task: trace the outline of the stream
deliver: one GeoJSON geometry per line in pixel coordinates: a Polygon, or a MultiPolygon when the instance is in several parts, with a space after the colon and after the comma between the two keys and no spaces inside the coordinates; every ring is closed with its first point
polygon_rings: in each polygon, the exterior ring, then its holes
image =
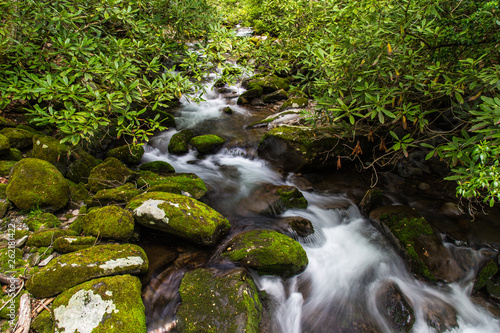
{"type": "MultiPolygon", "coordinates": [[[[385,239],[344,193],[311,190],[302,192],[310,205],[304,210],[288,210],[281,216],[299,216],[312,221],[315,233],[306,237],[295,237],[305,249],[310,263],[303,273],[290,279],[252,274],[258,287],[269,295],[273,311],[266,330],[273,333],[370,332],[392,332],[394,318],[390,318],[379,300],[386,290],[393,288],[412,306],[413,314],[402,306],[399,316],[403,316],[403,321],[414,321],[412,332],[500,332],[500,323],[497,317],[472,301],[470,296],[478,263],[483,260],[481,252],[466,248],[473,263],[469,275],[460,282],[431,284],[416,279],[408,270],[405,264],[385,239]],[[457,326],[448,329],[440,318],[450,313],[456,313],[457,326]]],[[[234,85],[227,94],[216,93],[208,84],[204,102],[196,104],[181,99],[182,105],[175,113],[177,128],[169,130],[153,138],[145,148],[144,163],[159,160],[169,162],[178,173],[195,173],[206,183],[210,190],[204,201],[228,218],[233,227],[226,239],[243,230],[255,228],[273,228],[275,219],[253,214],[251,195],[258,188],[266,184],[299,186],[294,175],[285,175],[257,156],[256,146],[265,129],[246,129],[246,125],[274,112],[264,107],[243,108],[236,105],[236,96],[245,90],[234,85]],[[191,129],[198,134],[218,134],[228,140],[224,149],[213,155],[198,157],[194,150],[183,156],[169,155],[167,147],[172,135],[183,129],[191,129]],[[229,105],[234,112],[231,116],[220,111],[229,105]]],[[[159,268],[143,292],[149,331],[175,332],[175,308],[180,300],[177,290],[183,275],[190,268],[203,266],[216,267],[222,270],[231,268],[217,260],[217,249],[205,250],[191,249],[182,263],[159,268]]]]}

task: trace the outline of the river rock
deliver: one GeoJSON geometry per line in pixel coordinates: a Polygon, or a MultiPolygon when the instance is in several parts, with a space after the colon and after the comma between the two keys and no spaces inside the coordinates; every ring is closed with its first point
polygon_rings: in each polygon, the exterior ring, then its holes
{"type": "Polygon", "coordinates": [[[34,133],[20,128],[15,128],[7,127],[0,130],[0,134],[6,136],[9,140],[10,146],[21,150],[31,148],[33,143],[32,140],[34,133]]]}
{"type": "Polygon", "coordinates": [[[127,165],[136,165],[140,163],[141,159],[144,154],[144,147],[137,145],[125,145],[109,150],[106,157],[112,157],[116,158],[122,162],[127,165]]]}
{"type": "Polygon", "coordinates": [[[27,240],[26,245],[30,247],[46,247],[51,246],[56,239],[60,237],[72,236],[76,236],[79,234],[72,230],[66,230],[54,228],[50,229],[46,229],[37,231],[31,234],[27,240]]]}
{"type": "Polygon", "coordinates": [[[137,189],[135,185],[131,183],[126,183],[125,185],[110,189],[104,189],[99,191],[95,194],[93,198],[95,202],[100,206],[104,206],[112,203],[121,204],[125,204],[133,198],[142,192],[138,189],[137,189]]]}
{"type": "Polygon", "coordinates": [[[285,79],[286,78],[281,78],[275,75],[271,75],[263,77],[254,77],[249,81],[244,84],[249,89],[254,89],[261,86],[263,93],[268,94],[280,90],[288,91],[290,87],[289,80],[285,79]]]}
{"type": "Polygon", "coordinates": [[[376,296],[378,312],[385,318],[390,327],[385,327],[384,331],[391,332],[411,332],[411,330],[415,321],[415,315],[413,309],[402,294],[398,287],[393,283],[385,283],[377,292],[376,296]]]}
{"type": "Polygon", "coordinates": [[[314,233],[314,228],[311,221],[307,219],[297,216],[291,216],[280,219],[280,223],[281,229],[285,234],[288,233],[301,237],[306,237],[314,233]]]}
{"type": "Polygon", "coordinates": [[[237,269],[220,275],[208,269],[201,268],[186,273],[182,280],[179,292],[182,300],[177,310],[178,328],[180,332],[210,332],[231,333],[235,332],[258,333],[261,319],[262,305],[259,299],[257,288],[248,274],[242,269],[237,269]]]}
{"type": "Polygon", "coordinates": [[[275,231],[265,230],[252,230],[240,234],[231,239],[227,245],[222,255],[230,259],[231,261],[240,263],[242,266],[256,270],[259,274],[266,275],[276,275],[288,277],[298,274],[305,270],[308,264],[308,260],[306,252],[298,242],[287,236],[275,231]]]}
{"type": "Polygon", "coordinates": [[[498,263],[498,257],[493,260],[489,260],[483,264],[477,275],[476,280],[474,284],[474,291],[484,290],[493,298],[500,301],[500,279],[498,263]]]}
{"type": "Polygon", "coordinates": [[[278,215],[289,209],[306,209],[308,204],[302,193],[296,188],[292,186],[267,184],[269,185],[258,188],[248,199],[245,203],[250,211],[259,214],[274,216],[278,215]]]}
{"type": "Polygon", "coordinates": [[[250,104],[252,101],[261,97],[263,93],[263,89],[259,86],[255,86],[255,87],[250,88],[244,92],[238,97],[237,102],[238,105],[250,104]]]}
{"type": "Polygon", "coordinates": [[[25,222],[28,226],[29,230],[33,231],[37,231],[41,229],[45,229],[59,227],[61,224],[60,220],[54,215],[50,213],[42,213],[40,215],[28,218],[25,222]]]}
{"type": "Polygon", "coordinates": [[[133,172],[125,166],[125,164],[117,159],[113,157],[108,157],[106,160],[91,170],[89,177],[88,187],[91,192],[98,192],[99,190],[113,188],[123,185],[133,176],[133,172]]]}
{"type": "Polygon", "coordinates": [[[143,187],[148,187],[150,192],[166,192],[184,195],[198,199],[202,198],[208,192],[206,185],[196,174],[188,173],[174,173],[163,176],[157,175],[156,173],[149,171],[139,171],[139,178],[137,181],[138,186],[143,187]]]}
{"type": "Polygon", "coordinates": [[[398,205],[396,206],[384,206],[376,209],[370,212],[370,218],[375,221],[375,226],[379,228],[409,263],[413,272],[431,281],[438,279],[446,281],[457,281],[463,277],[464,273],[460,266],[452,256],[449,251],[442,243],[426,220],[414,209],[407,206],[398,205]]]}
{"type": "Polygon", "coordinates": [[[432,300],[423,305],[422,309],[425,321],[438,332],[449,332],[458,327],[457,317],[457,313],[451,304],[447,303],[442,300],[438,298],[433,298],[432,300]]]}
{"type": "Polygon", "coordinates": [[[190,140],[190,144],[201,154],[213,154],[222,148],[226,140],[217,135],[202,135],[200,136],[195,136],[190,140]]]}
{"type": "Polygon", "coordinates": [[[27,158],[20,161],[13,167],[10,180],[6,191],[8,199],[14,203],[19,209],[28,210],[36,208],[40,208],[51,211],[56,211],[66,206],[69,200],[69,188],[68,184],[58,169],[48,162],[43,160],[32,158],[27,158]]]}
{"type": "Polygon", "coordinates": [[[168,152],[172,154],[178,155],[182,155],[187,153],[189,150],[189,144],[190,140],[194,137],[194,133],[190,130],[185,129],[187,130],[182,130],[182,131],[173,135],[168,145],[168,152]]]}
{"type": "Polygon", "coordinates": [[[142,170],[147,171],[151,171],[160,175],[163,175],[171,173],[175,173],[175,171],[174,167],[167,162],[163,161],[155,161],[146,163],[140,165],[139,169],[142,170]]]}
{"type": "Polygon", "coordinates": [[[118,240],[126,241],[131,237],[134,231],[134,218],[130,212],[118,206],[105,206],[105,207],[93,209],[84,216],[82,223],[83,234],[118,240]]]}
{"type": "Polygon", "coordinates": [[[298,126],[281,126],[272,129],[263,136],[258,146],[258,153],[260,157],[270,161],[284,170],[289,172],[310,171],[325,169],[334,166],[337,160],[337,155],[341,152],[343,148],[339,138],[335,135],[336,131],[332,129],[315,129],[310,127],[298,126]]]}
{"type": "Polygon", "coordinates": [[[221,236],[228,232],[230,228],[229,222],[220,214],[210,207],[192,198],[176,194],[163,192],[149,192],[138,196],[129,202],[127,208],[131,210],[136,221],[146,227],[163,231],[189,240],[202,245],[212,246],[219,240],[221,236]]]}
{"type": "Polygon", "coordinates": [[[143,303],[141,297],[141,284],[139,278],[129,275],[120,275],[122,276],[104,277],[86,282],[67,290],[55,298],[53,305],[53,311],[56,333],[60,332],[117,333],[147,333],[146,320],[143,303]]]}
{"type": "Polygon", "coordinates": [[[38,135],[33,137],[33,146],[32,157],[44,160],[49,162],[53,165],[64,175],[67,173],[72,158],[71,151],[71,147],[65,144],[60,143],[60,141],[52,137],[48,136],[42,136],[38,135]]]}
{"type": "Polygon", "coordinates": [[[131,274],[146,273],[148,266],[148,260],[143,250],[138,246],[130,244],[119,245],[113,244],[101,245],[62,255],[54,259],[46,266],[41,269],[30,277],[26,284],[27,290],[37,298],[51,297],[60,293],[83,282],[96,278],[106,276],[122,274],[131,274]]]}
{"type": "Polygon", "coordinates": [[[53,245],[55,250],[61,253],[68,253],[77,251],[85,249],[91,247],[95,245],[97,241],[96,237],[90,236],[71,236],[67,237],[59,237],[54,240],[53,245]]]}

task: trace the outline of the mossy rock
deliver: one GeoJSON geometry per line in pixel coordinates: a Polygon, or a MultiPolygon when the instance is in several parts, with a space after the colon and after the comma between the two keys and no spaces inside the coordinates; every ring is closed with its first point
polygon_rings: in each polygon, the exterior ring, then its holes
{"type": "Polygon", "coordinates": [[[194,137],[190,140],[190,144],[201,154],[211,154],[215,153],[220,150],[226,141],[225,139],[219,136],[215,135],[202,135],[194,137]]]}
{"type": "Polygon", "coordinates": [[[203,197],[207,192],[207,188],[204,182],[196,174],[188,173],[184,174],[180,173],[169,174],[164,177],[150,171],[139,171],[139,177],[137,181],[138,186],[142,187],[147,186],[151,192],[166,192],[184,195],[199,199],[203,197]]]}
{"type": "MultiPolygon", "coordinates": [[[[11,309],[9,309],[9,304],[5,305],[7,303],[11,300],[12,297],[7,294],[0,297],[0,307],[4,307],[0,311],[0,319],[15,319],[10,317],[11,309]]],[[[14,312],[17,316],[19,309],[20,299],[22,295],[28,293],[25,291],[21,291],[14,299],[14,312]]]]}
{"type": "Polygon", "coordinates": [[[84,234],[93,236],[126,241],[131,237],[134,230],[134,218],[130,212],[117,206],[105,206],[105,207],[94,209],[87,213],[82,222],[83,230],[84,234]]]}
{"type": "Polygon", "coordinates": [[[130,183],[126,183],[125,185],[121,186],[111,189],[104,189],[99,191],[94,195],[94,199],[99,205],[103,206],[108,205],[112,203],[120,204],[124,204],[131,200],[134,197],[140,194],[142,192],[136,188],[134,184],[130,183]]]}
{"type": "Polygon", "coordinates": [[[500,298],[500,277],[498,274],[499,270],[498,263],[497,265],[498,260],[497,259],[493,260],[490,260],[485,263],[479,271],[474,284],[474,291],[484,290],[493,298],[499,300],[500,298]]]}
{"type": "Polygon", "coordinates": [[[263,93],[263,89],[259,86],[256,86],[252,88],[247,90],[240,95],[237,100],[237,104],[240,105],[248,104],[252,102],[252,100],[256,99],[261,97],[263,93]]]}
{"type": "Polygon", "coordinates": [[[147,333],[146,324],[145,308],[141,298],[141,284],[139,278],[129,275],[120,275],[122,276],[106,277],[96,279],[83,283],[68,290],[59,295],[54,301],[53,308],[55,323],[55,332],[62,332],[123,333],[147,333]]]}
{"type": "Polygon", "coordinates": [[[233,114],[234,112],[232,108],[228,106],[227,106],[223,108],[222,109],[221,111],[226,114],[229,115],[233,114]]]}
{"type": "Polygon", "coordinates": [[[23,156],[20,150],[16,148],[12,148],[8,151],[10,152],[4,157],[5,160],[14,161],[20,161],[23,157],[23,156]]]}
{"type": "Polygon", "coordinates": [[[337,160],[337,155],[344,154],[343,147],[339,138],[340,130],[332,128],[324,128],[318,129],[302,126],[280,126],[272,129],[263,136],[258,146],[258,152],[259,156],[276,164],[284,170],[289,172],[310,171],[329,169],[334,166],[337,160]]]}
{"type": "Polygon", "coordinates": [[[11,147],[10,146],[9,139],[5,136],[1,134],[0,135],[0,158],[3,158],[9,154],[10,152],[11,147]]]}
{"type": "Polygon", "coordinates": [[[304,108],[307,107],[308,103],[308,99],[304,97],[295,97],[287,100],[283,103],[279,110],[280,111],[284,111],[290,109],[300,108],[304,108]]]}
{"type": "Polygon", "coordinates": [[[90,203],[92,202],[92,198],[88,191],[83,183],[79,183],[77,184],[68,179],[67,180],[70,190],[70,198],[71,202],[79,204],[83,202],[84,203],[90,203]]]}
{"type": "Polygon", "coordinates": [[[36,332],[37,333],[53,333],[54,331],[54,321],[52,317],[53,316],[51,312],[46,310],[38,314],[36,318],[32,321],[30,328],[36,332]]]}
{"type": "Polygon", "coordinates": [[[269,184],[258,189],[249,197],[248,201],[250,204],[250,210],[255,213],[273,216],[279,215],[289,209],[307,209],[308,203],[302,194],[296,187],[283,185],[275,185],[269,184]]]}
{"type": "Polygon", "coordinates": [[[85,216],[87,213],[89,209],[87,205],[82,205],[84,206],[81,206],[77,217],[69,227],[69,229],[74,231],[80,234],[83,232],[83,223],[85,216]]]}
{"type": "Polygon", "coordinates": [[[57,168],[64,175],[67,173],[69,164],[71,163],[71,147],[65,144],[60,143],[60,141],[52,137],[48,136],[42,136],[38,135],[33,137],[33,144],[32,157],[44,160],[49,162],[57,168]]]}
{"type": "Polygon", "coordinates": [[[274,103],[279,101],[284,100],[288,98],[288,94],[285,90],[281,89],[268,94],[263,96],[262,98],[265,103],[274,103]]]}
{"type": "Polygon", "coordinates": [[[72,230],[57,229],[53,228],[54,229],[46,229],[37,231],[31,234],[28,239],[26,245],[30,247],[46,247],[51,246],[56,239],[60,237],[75,236],[79,234],[72,230]]]}
{"type": "Polygon", "coordinates": [[[38,248],[31,248],[30,251],[30,255],[28,259],[29,263],[30,266],[33,267],[37,266],[40,262],[48,258],[54,251],[55,250],[51,247],[42,247],[38,248]]]}
{"type": "Polygon", "coordinates": [[[97,241],[96,237],[90,236],[71,236],[67,237],[60,237],[54,240],[53,246],[55,250],[61,253],[68,253],[77,251],[85,249],[91,247],[95,245],[97,241]]]}
{"type": "Polygon", "coordinates": [[[175,173],[175,171],[174,167],[167,162],[163,161],[152,161],[154,162],[150,162],[142,164],[139,167],[140,170],[149,171],[151,171],[160,175],[163,175],[171,173],[175,173]]]}
{"type": "Polygon", "coordinates": [[[72,153],[75,159],[69,166],[65,177],[77,184],[81,182],[86,184],[90,175],[91,170],[102,162],[83,150],[80,150],[72,153]]]}
{"type": "Polygon", "coordinates": [[[8,185],[6,184],[0,184],[0,199],[7,199],[7,197],[6,190],[8,185]]]}
{"type": "Polygon", "coordinates": [[[248,268],[255,269],[259,274],[266,275],[275,275],[289,277],[300,273],[305,270],[308,264],[308,260],[306,252],[298,242],[287,236],[275,231],[265,230],[252,230],[240,234],[234,237],[227,245],[222,255],[229,258],[232,262],[237,262],[248,268]]]}
{"type": "Polygon", "coordinates": [[[127,208],[133,211],[134,220],[139,223],[149,228],[160,230],[189,240],[202,245],[213,246],[225,234],[230,230],[230,223],[219,213],[210,207],[192,198],[176,194],[161,192],[150,192],[138,196],[129,202],[127,208]]]}
{"type": "Polygon", "coordinates": [[[0,196],[0,219],[4,218],[6,215],[11,206],[10,202],[8,200],[2,199],[0,196]]]}
{"type": "Polygon", "coordinates": [[[13,167],[17,162],[18,161],[12,161],[0,160],[0,176],[5,177],[9,176],[10,173],[13,167]]]}
{"type": "Polygon", "coordinates": [[[133,176],[133,172],[129,169],[119,160],[113,157],[108,157],[106,160],[91,170],[89,177],[88,187],[91,192],[97,192],[104,189],[115,188],[123,185],[133,176]]]}
{"type": "Polygon", "coordinates": [[[42,213],[40,215],[28,218],[25,222],[27,224],[30,231],[37,231],[41,229],[46,229],[59,227],[61,224],[60,220],[54,215],[51,213],[42,213]]]}
{"type": "Polygon", "coordinates": [[[189,150],[189,144],[190,140],[194,137],[194,133],[190,130],[182,130],[182,131],[173,135],[168,145],[168,151],[170,154],[181,155],[186,154],[189,150]]]}
{"type": "Polygon", "coordinates": [[[83,282],[96,278],[105,276],[125,274],[135,274],[146,273],[148,266],[148,261],[146,255],[142,249],[138,246],[130,244],[119,245],[115,244],[110,244],[106,245],[99,245],[78,251],[65,254],[55,258],[47,265],[31,276],[26,285],[27,290],[37,298],[51,297],[60,293],[83,282]]]}
{"type": "Polygon", "coordinates": [[[16,125],[13,121],[4,117],[0,116],[0,129],[2,129],[6,127],[15,127],[16,125]]]}
{"type": "Polygon", "coordinates": [[[180,288],[181,303],[176,312],[178,320],[178,328],[180,332],[191,333],[199,332],[228,333],[239,332],[258,333],[261,319],[262,305],[258,296],[258,291],[250,276],[241,268],[222,275],[208,269],[200,268],[186,273],[182,280],[180,288]]]}
{"type": "Polygon", "coordinates": [[[18,128],[12,128],[8,127],[0,130],[0,134],[5,136],[9,139],[10,147],[15,148],[22,150],[31,148],[33,144],[32,139],[35,134],[24,129],[18,128]]]}
{"type": "Polygon", "coordinates": [[[109,150],[106,157],[112,157],[116,158],[122,162],[127,165],[136,165],[140,163],[141,159],[144,154],[144,147],[137,145],[125,145],[109,150]]]}
{"type": "Polygon", "coordinates": [[[29,210],[39,208],[51,211],[56,211],[66,206],[69,200],[69,186],[65,179],[58,169],[48,162],[43,160],[32,158],[27,158],[20,161],[13,167],[10,180],[6,191],[8,199],[18,208],[24,210],[29,210]]]}
{"type": "Polygon", "coordinates": [[[23,266],[25,263],[23,259],[23,252],[18,248],[10,249],[12,248],[5,248],[0,250],[0,272],[4,272],[23,266]]]}
{"type": "Polygon", "coordinates": [[[288,91],[290,87],[290,84],[288,80],[274,75],[271,75],[260,78],[254,78],[247,83],[247,87],[250,89],[254,89],[261,86],[263,93],[268,94],[278,90],[283,90],[288,91]]]}

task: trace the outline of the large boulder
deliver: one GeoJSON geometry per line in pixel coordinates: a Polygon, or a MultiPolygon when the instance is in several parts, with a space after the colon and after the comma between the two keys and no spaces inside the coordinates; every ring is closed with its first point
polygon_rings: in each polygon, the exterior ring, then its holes
{"type": "Polygon", "coordinates": [[[123,185],[133,176],[133,172],[129,169],[119,160],[113,157],[108,157],[106,160],[91,170],[89,177],[88,187],[91,192],[97,192],[104,189],[114,188],[123,185]]]}
{"type": "Polygon", "coordinates": [[[219,240],[221,236],[228,232],[230,228],[229,222],[219,213],[210,207],[192,198],[176,194],[161,192],[150,192],[138,196],[129,202],[127,206],[133,213],[135,220],[146,227],[163,231],[189,240],[202,245],[212,246],[219,240]]]}
{"type": "Polygon", "coordinates": [[[137,181],[138,186],[143,187],[148,187],[150,192],[166,192],[185,195],[198,199],[202,198],[207,192],[207,188],[204,182],[196,174],[188,173],[173,173],[162,176],[150,171],[139,171],[139,177],[137,181]]]}
{"type": "Polygon", "coordinates": [[[60,293],[83,282],[96,278],[106,276],[124,274],[133,274],[146,273],[148,266],[148,260],[145,253],[139,246],[130,244],[119,245],[113,244],[101,245],[62,255],[54,259],[46,266],[41,269],[30,277],[26,284],[27,290],[37,298],[51,297],[60,293]]]}
{"type": "Polygon", "coordinates": [[[163,161],[152,161],[154,162],[150,162],[142,164],[139,166],[139,170],[150,171],[154,172],[160,175],[164,175],[170,173],[174,173],[175,171],[174,167],[167,162],[163,161]]]}
{"type": "Polygon", "coordinates": [[[198,332],[231,333],[235,332],[258,333],[261,316],[262,306],[258,296],[258,292],[255,285],[248,274],[242,269],[233,270],[225,274],[217,274],[208,269],[196,269],[185,274],[182,280],[179,292],[182,300],[177,310],[178,328],[180,332],[193,333],[198,332]]]}
{"type": "Polygon", "coordinates": [[[306,209],[308,205],[307,201],[299,190],[293,186],[277,185],[268,184],[256,190],[243,204],[248,207],[248,210],[254,213],[275,216],[279,215],[289,209],[306,209]]]}
{"type": "Polygon", "coordinates": [[[315,129],[310,127],[298,126],[280,126],[272,129],[263,136],[258,146],[258,153],[260,157],[274,163],[284,170],[289,172],[308,171],[322,170],[334,166],[337,160],[337,156],[343,148],[335,129],[315,129]]]}
{"type": "Polygon", "coordinates": [[[381,230],[397,250],[410,265],[413,272],[431,281],[442,280],[449,282],[454,282],[459,280],[464,277],[464,272],[460,266],[453,257],[450,252],[443,244],[426,220],[414,209],[408,206],[398,205],[396,206],[384,206],[371,211],[369,215],[377,228],[381,230]]]}
{"type": "Polygon", "coordinates": [[[275,275],[289,277],[300,273],[305,270],[308,264],[308,260],[306,252],[298,242],[287,236],[275,231],[265,230],[252,230],[240,234],[234,237],[227,245],[222,255],[228,258],[232,261],[240,263],[243,266],[256,270],[259,274],[266,275],[275,275]]]}
{"type": "Polygon", "coordinates": [[[36,208],[43,208],[41,209],[56,211],[66,206],[69,200],[69,187],[67,182],[58,169],[48,162],[43,160],[32,158],[27,158],[18,162],[13,168],[11,172],[11,177],[6,191],[8,199],[14,203],[19,209],[28,210],[36,208]]]}
{"type": "Polygon", "coordinates": [[[187,153],[189,150],[189,144],[190,140],[194,137],[194,133],[190,130],[185,129],[173,135],[168,145],[168,151],[170,154],[181,155],[187,153]]]}
{"type": "Polygon", "coordinates": [[[53,311],[56,333],[61,332],[124,333],[147,333],[146,320],[143,303],[141,297],[141,284],[139,278],[129,275],[121,275],[123,276],[105,277],[89,281],[76,286],[62,293],[54,300],[53,311]]]}
{"type": "Polygon", "coordinates": [[[107,206],[94,209],[87,213],[83,219],[82,226],[83,232],[84,234],[93,236],[126,241],[131,237],[134,231],[134,218],[130,212],[118,206],[107,206]]]}
{"type": "Polygon", "coordinates": [[[116,158],[122,162],[127,165],[136,165],[140,163],[141,159],[144,154],[144,148],[141,146],[135,145],[126,145],[115,148],[108,150],[107,157],[112,157],[116,158]]]}
{"type": "Polygon", "coordinates": [[[202,135],[194,137],[190,140],[190,144],[201,154],[211,154],[215,153],[222,148],[226,140],[216,135],[202,135]]]}

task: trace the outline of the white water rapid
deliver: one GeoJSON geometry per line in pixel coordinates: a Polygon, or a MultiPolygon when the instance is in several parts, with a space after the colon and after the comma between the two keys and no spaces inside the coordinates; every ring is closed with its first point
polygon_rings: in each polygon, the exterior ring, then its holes
{"type": "MultiPolygon", "coordinates": [[[[313,222],[315,233],[305,238],[298,238],[308,255],[309,265],[303,273],[290,279],[267,276],[254,276],[259,289],[266,291],[273,303],[271,332],[279,333],[396,332],[394,322],[409,325],[407,321],[414,320],[412,332],[420,333],[433,332],[489,333],[500,332],[500,322],[497,318],[471,300],[472,280],[451,284],[431,284],[417,280],[408,270],[403,261],[382,236],[359,211],[357,207],[340,194],[329,195],[313,192],[302,192],[309,203],[308,209],[286,211],[283,216],[300,216],[313,222]],[[391,295],[404,299],[399,318],[391,318],[380,299],[388,289],[395,291],[391,295]],[[347,201],[347,209],[332,209],[328,207],[346,206],[347,201]],[[447,323],[450,317],[456,319],[456,324],[447,323]]],[[[238,215],[238,203],[261,184],[294,185],[285,180],[282,174],[272,169],[269,164],[258,158],[245,144],[237,145],[247,136],[241,124],[252,112],[234,105],[234,99],[227,99],[211,90],[205,97],[206,101],[196,105],[183,100],[184,105],[176,114],[177,130],[170,130],[154,138],[146,148],[143,162],[162,160],[171,164],[177,172],[195,173],[209,185],[216,198],[211,201],[225,201],[225,207],[231,209],[238,215]],[[232,140],[228,145],[233,148],[225,149],[216,154],[200,158],[192,151],[182,156],[169,155],[167,147],[171,136],[179,130],[187,128],[204,131],[208,135],[206,122],[211,130],[223,129],[232,140]],[[236,113],[229,116],[220,111],[224,106],[230,106],[236,113]]],[[[472,258],[477,262],[482,259],[480,252],[470,250],[472,258]]],[[[475,274],[472,267],[470,277],[475,274]]]]}

